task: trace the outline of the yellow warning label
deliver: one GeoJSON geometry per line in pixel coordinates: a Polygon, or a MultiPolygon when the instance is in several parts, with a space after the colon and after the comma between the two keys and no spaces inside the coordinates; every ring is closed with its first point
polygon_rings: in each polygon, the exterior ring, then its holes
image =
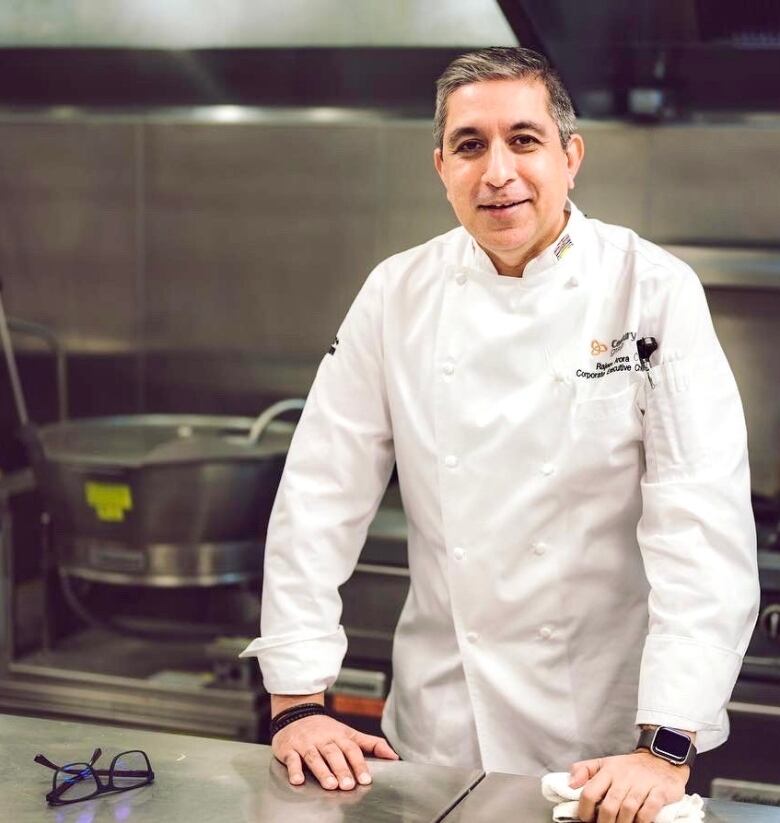
{"type": "Polygon", "coordinates": [[[85,496],[87,504],[94,509],[99,520],[106,522],[124,522],[126,512],[133,508],[131,488],[124,484],[118,484],[87,482],[85,486],[85,496]]]}

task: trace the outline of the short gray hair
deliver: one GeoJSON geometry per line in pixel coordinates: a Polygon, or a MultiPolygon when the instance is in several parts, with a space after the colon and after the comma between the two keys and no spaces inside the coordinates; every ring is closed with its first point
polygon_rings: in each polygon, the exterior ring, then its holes
{"type": "Polygon", "coordinates": [[[447,99],[459,87],[480,81],[506,79],[528,79],[541,81],[547,90],[549,113],[556,124],[562,146],[566,148],[576,127],[576,117],[570,97],[558,75],[544,56],[530,49],[519,47],[492,47],[461,55],[451,62],[437,81],[436,106],[434,120],[434,138],[437,146],[443,149],[443,139],[447,114],[447,99]]]}

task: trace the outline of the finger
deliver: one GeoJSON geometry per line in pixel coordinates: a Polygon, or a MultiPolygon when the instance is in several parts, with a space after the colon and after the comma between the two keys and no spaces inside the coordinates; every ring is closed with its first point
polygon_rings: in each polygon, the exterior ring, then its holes
{"type": "Polygon", "coordinates": [[[321,753],[337,780],[340,788],[346,790],[350,790],[354,788],[355,784],[355,780],[341,749],[335,742],[330,742],[319,747],[321,753]]]}
{"type": "Polygon", "coordinates": [[[365,752],[384,759],[398,760],[399,756],[390,746],[384,738],[357,732],[353,739],[360,747],[365,752]]]}
{"type": "Polygon", "coordinates": [[[636,817],[637,823],[653,823],[658,815],[661,809],[665,804],[665,798],[659,791],[654,789],[647,796],[636,817]]]}
{"type": "Polygon", "coordinates": [[[286,755],[283,761],[288,771],[288,777],[290,784],[299,785],[304,782],[303,768],[301,759],[297,752],[293,751],[286,755]]]}
{"type": "Polygon", "coordinates": [[[586,783],[583,789],[578,808],[578,815],[583,822],[590,823],[596,819],[596,807],[602,800],[609,790],[611,783],[611,775],[605,770],[600,771],[586,783]]]}
{"type": "Polygon", "coordinates": [[[608,791],[604,797],[600,805],[597,819],[598,823],[616,823],[618,815],[620,812],[624,799],[628,793],[629,789],[628,785],[612,783],[608,791]]]}
{"type": "Polygon", "coordinates": [[[644,803],[648,794],[648,790],[632,789],[624,798],[617,819],[617,823],[634,823],[637,819],[637,815],[644,803]]]}
{"type": "Polygon", "coordinates": [[[323,788],[331,790],[338,788],[338,781],[331,771],[322,757],[319,751],[315,746],[312,746],[305,751],[303,757],[303,761],[318,781],[323,788]]]}
{"type": "Polygon", "coordinates": [[[347,738],[340,743],[342,750],[353,773],[357,778],[358,782],[363,785],[371,783],[372,779],[361,749],[356,743],[347,738]]]}
{"type": "Polygon", "coordinates": [[[598,772],[602,765],[602,759],[592,759],[594,760],[581,761],[574,763],[570,768],[570,775],[569,786],[573,788],[578,788],[582,786],[598,772]]]}

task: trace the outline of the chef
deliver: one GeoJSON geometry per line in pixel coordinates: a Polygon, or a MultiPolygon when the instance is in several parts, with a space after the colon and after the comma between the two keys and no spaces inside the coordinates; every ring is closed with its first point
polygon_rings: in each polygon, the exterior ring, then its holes
{"type": "Polygon", "coordinates": [[[649,823],[663,804],[682,797],[693,757],[724,742],[729,734],[726,707],[756,618],[758,586],[744,419],[736,383],[714,333],[701,284],[686,264],[627,229],[586,217],[568,198],[585,151],[568,95],[544,58],[525,48],[491,48],[456,58],[438,81],[434,163],[460,227],[383,261],[370,273],[321,363],[291,446],[267,535],[260,636],[242,654],[258,657],[274,714],[272,746],[293,784],[304,782],[304,765],[327,790],[371,782],[364,755],[530,775],[570,769],[572,786],[584,786],[579,815],[603,823],[649,823]],[[381,726],[387,740],[355,731],[323,713],[323,694],[337,675],[346,649],[338,587],[350,578],[395,462],[408,524],[410,589],[395,635],[392,685],[381,726]]]}

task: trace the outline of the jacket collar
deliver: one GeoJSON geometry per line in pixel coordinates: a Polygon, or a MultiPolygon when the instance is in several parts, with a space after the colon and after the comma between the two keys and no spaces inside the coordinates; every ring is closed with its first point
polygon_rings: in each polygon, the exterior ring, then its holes
{"type": "MultiPolygon", "coordinates": [[[[551,269],[565,259],[570,259],[576,256],[573,252],[581,246],[584,239],[583,235],[587,219],[571,200],[567,200],[564,209],[569,215],[565,226],[553,242],[527,264],[523,273],[522,280],[535,279],[538,275],[551,269]]],[[[487,254],[472,237],[470,241],[470,248],[467,259],[469,267],[496,275],[497,270],[487,254]]]]}

